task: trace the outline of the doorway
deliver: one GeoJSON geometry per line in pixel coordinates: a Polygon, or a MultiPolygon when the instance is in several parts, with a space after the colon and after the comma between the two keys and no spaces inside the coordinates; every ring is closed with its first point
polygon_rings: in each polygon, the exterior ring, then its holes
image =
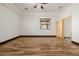
{"type": "Polygon", "coordinates": [[[71,23],[72,17],[70,16],[68,17],[67,17],[63,19],[58,20],[56,23],[56,36],[57,38],[56,45],[62,47],[63,45],[63,47],[68,49],[69,48],[70,48],[72,40],[71,42],[71,23]]]}
{"type": "Polygon", "coordinates": [[[71,36],[72,31],[71,30],[71,26],[72,16],[68,16],[70,17],[67,17],[63,19],[64,21],[64,34],[63,32],[64,36],[64,40],[65,46],[70,48],[72,40],[72,34],[71,36]]]}

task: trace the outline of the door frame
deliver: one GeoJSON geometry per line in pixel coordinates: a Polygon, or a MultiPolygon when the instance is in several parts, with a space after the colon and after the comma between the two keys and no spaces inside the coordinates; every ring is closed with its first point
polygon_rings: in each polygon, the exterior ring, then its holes
{"type": "MultiPolygon", "coordinates": [[[[71,26],[70,26],[71,28],[70,28],[70,35],[72,40],[72,15],[66,17],[68,17],[62,18],[63,20],[70,19],[71,22],[71,26]]],[[[64,32],[63,32],[63,35],[64,35],[64,32]]],[[[63,31],[64,31],[64,30],[63,31]]]]}

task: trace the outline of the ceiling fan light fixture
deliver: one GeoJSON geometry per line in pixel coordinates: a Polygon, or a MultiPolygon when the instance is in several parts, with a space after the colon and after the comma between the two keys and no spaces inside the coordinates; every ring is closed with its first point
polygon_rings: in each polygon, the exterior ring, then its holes
{"type": "Polygon", "coordinates": [[[42,7],[41,5],[41,9],[44,9],[43,5],[42,7]]]}
{"type": "Polygon", "coordinates": [[[33,7],[36,8],[38,6],[36,5],[33,7]]]}
{"type": "MultiPolygon", "coordinates": [[[[49,4],[47,3],[41,3],[40,6],[41,9],[44,9],[44,6],[41,4],[49,4]]],[[[34,6],[34,8],[38,8],[36,7],[40,4],[38,4],[34,6]]]]}

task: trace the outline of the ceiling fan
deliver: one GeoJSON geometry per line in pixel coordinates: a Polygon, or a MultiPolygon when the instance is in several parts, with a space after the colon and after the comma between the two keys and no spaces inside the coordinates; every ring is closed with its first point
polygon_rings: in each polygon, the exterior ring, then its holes
{"type": "MultiPolygon", "coordinates": [[[[44,8],[43,4],[49,4],[47,3],[41,3],[40,6],[41,9],[45,9],[44,8]]],[[[36,8],[37,8],[38,4],[37,4],[33,7],[36,8]]]]}

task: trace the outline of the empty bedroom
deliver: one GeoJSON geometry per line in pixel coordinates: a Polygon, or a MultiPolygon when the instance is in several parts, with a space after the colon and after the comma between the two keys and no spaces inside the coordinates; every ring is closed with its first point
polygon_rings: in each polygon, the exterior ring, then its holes
{"type": "Polygon", "coordinates": [[[75,56],[79,55],[79,31],[78,33],[79,29],[79,15],[78,17],[79,13],[79,3],[0,3],[0,56],[72,56],[77,55],[75,56]]]}

